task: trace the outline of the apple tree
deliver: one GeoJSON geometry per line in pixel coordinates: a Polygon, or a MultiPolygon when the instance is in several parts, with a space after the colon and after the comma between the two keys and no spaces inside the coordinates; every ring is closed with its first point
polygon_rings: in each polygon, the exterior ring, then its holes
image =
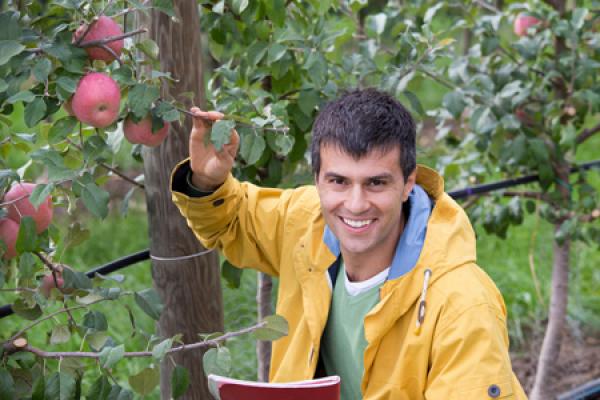
{"type": "MultiPolygon", "coordinates": [[[[181,11],[184,1],[111,1],[66,0],[57,2],[11,1],[0,3],[0,210],[0,291],[14,294],[12,309],[23,324],[15,331],[3,330],[0,339],[0,398],[120,398],[132,398],[134,391],[143,396],[152,391],[159,381],[159,364],[170,364],[169,375],[161,377],[163,393],[174,398],[192,394],[192,386],[201,388],[194,395],[207,397],[205,380],[188,374],[188,364],[203,365],[198,357],[180,361],[179,355],[195,349],[208,350],[204,358],[205,371],[225,371],[228,353],[223,341],[242,332],[234,332],[197,338],[206,329],[196,328],[191,339],[165,329],[160,322],[170,307],[160,286],[139,291],[128,290],[119,277],[87,276],[83,271],[90,266],[61,264],[56,245],[74,246],[85,239],[89,226],[77,219],[67,227],[57,227],[56,211],[73,216],[85,214],[98,221],[106,217],[109,211],[109,194],[104,186],[112,175],[127,181],[132,187],[121,205],[124,210],[134,190],[143,190],[150,194],[162,191],[168,196],[168,187],[142,175],[132,178],[120,170],[113,159],[123,139],[135,143],[131,156],[146,163],[158,153],[167,159],[169,146],[180,147],[191,124],[183,109],[201,102],[202,97],[182,95],[181,75],[197,73],[194,62],[176,75],[162,69],[156,29],[163,14],[174,25],[198,15],[196,9],[181,11]],[[121,301],[133,297],[138,310],[122,308],[130,317],[135,330],[135,318],[141,311],[159,322],[159,333],[138,331],[146,340],[146,349],[127,349],[106,332],[111,317],[93,308],[98,303],[121,301]],[[126,382],[116,380],[113,373],[126,359],[134,357],[149,360],[142,369],[131,374],[126,382]],[[150,26],[133,27],[134,18],[151,17],[150,26]],[[22,124],[29,128],[25,134],[13,128],[22,109],[22,124]],[[48,344],[38,345],[41,326],[47,327],[48,344]],[[55,347],[65,343],[76,345],[72,350],[56,351],[55,347]],[[168,133],[178,132],[179,138],[168,133]],[[148,31],[153,38],[143,35],[148,31]]],[[[274,317],[262,321],[243,332],[263,332],[263,337],[272,339],[285,332],[285,323],[274,317]]],[[[220,289],[217,282],[203,291],[219,309],[220,289]]],[[[162,257],[160,262],[184,264],[185,257],[162,257]]],[[[196,289],[202,286],[202,281],[189,279],[196,289]]],[[[152,196],[152,204],[158,204],[158,198],[152,196]]]]}

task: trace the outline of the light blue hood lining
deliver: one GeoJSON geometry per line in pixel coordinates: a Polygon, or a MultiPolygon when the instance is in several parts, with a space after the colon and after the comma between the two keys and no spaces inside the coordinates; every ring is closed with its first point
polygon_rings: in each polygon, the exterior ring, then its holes
{"type": "MultiPolygon", "coordinates": [[[[398,278],[409,272],[415,265],[420,255],[425,238],[428,220],[430,216],[432,208],[432,202],[428,195],[420,186],[415,184],[408,198],[409,213],[408,220],[397,246],[387,280],[398,278]]],[[[339,258],[341,251],[339,241],[328,226],[326,224],[323,236],[323,241],[334,255],[339,258]]],[[[336,262],[331,268],[336,266],[339,262],[336,262]]]]}

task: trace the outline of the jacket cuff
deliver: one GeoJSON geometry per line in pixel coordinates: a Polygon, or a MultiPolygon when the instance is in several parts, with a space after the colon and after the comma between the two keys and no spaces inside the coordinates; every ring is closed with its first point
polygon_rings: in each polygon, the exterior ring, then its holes
{"type": "Polygon", "coordinates": [[[193,185],[191,177],[193,173],[190,167],[189,158],[177,165],[172,174],[171,187],[172,191],[176,191],[191,197],[205,197],[214,193],[218,188],[212,191],[204,191],[193,185]]]}

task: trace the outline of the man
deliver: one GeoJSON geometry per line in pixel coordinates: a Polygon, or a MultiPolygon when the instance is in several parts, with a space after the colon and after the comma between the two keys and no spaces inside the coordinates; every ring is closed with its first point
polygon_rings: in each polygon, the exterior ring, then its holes
{"type": "Polygon", "coordinates": [[[415,123],[406,109],[391,96],[372,89],[352,91],[325,106],[314,123],[311,150],[315,185],[289,190],[265,188],[237,181],[230,173],[240,140],[235,130],[221,152],[203,140],[209,129],[207,122],[221,119],[223,114],[192,109],[196,116],[190,140],[190,158],[175,168],[172,178],[173,199],[204,246],[221,250],[234,266],[251,267],[280,278],[276,311],[289,322],[289,335],[273,343],[270,381],[288,381],[310,379],[320,372],[342,377],[342,399],[521,399],[526,397],[510,366],[505,304],[493,281],[475,264],[475,237],[465,212],[444,192],[442,178],[427,167],[415,165],[415,123]]]}

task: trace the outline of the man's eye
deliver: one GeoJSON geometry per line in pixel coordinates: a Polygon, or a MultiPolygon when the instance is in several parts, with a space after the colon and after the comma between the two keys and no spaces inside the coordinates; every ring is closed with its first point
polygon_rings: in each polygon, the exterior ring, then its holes
{"type": "Polygon", "coordinates": [[[331,178],[329,181],[329,183],[337,185],[341,185],[345,183],[343,178],[331,178]]]}
{"type": "Polygon", "coordinates": [[[385,185],[385,181],[380,179],[374,179],[370,181],[370,186],[381,186],[385,185]]]}

